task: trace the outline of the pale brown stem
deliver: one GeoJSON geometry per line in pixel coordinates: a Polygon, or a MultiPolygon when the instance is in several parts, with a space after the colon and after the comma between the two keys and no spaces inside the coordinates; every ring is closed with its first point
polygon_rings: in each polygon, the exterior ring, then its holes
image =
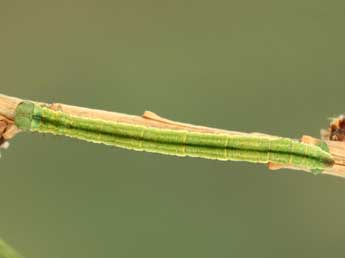
{"type": "MultiPolygon", "coordinates": [[[[35,102],[45,105],[54,110],[58,110],[71,115],[110,121],[120,122],[159,128],[164,129],[186,130],[190,131],[207,133],[238,134],[244,135],[249,133],[239,132],[201,126],[173,121],[162,117],[150,111],[145,111],[142,116],[138,116],[106,111],[87,108],[56,103],[48,104],[40,102],[35,102]]],[[[14,121],[16,106],[24,100],[0,94],[0,146],[1,144],[1,140],[9,140],[21,131],[16,127],[14,121]]],[[[335,161],[335,165],[324,172],[323,174],[327,174],[335,176],[345,177],[345,142],[341,142],[325,140],[335,161]]],[[[301,170],[297,168],[291,166],[269,163],[268,168],[274,170],[284,168],[301,170]]],[[[321,140],[308,136],[303,136],[300,141],[310,144],[316,144],[321,140]]],[[[251,133],[251,135],[258,135],[273,138],[278,137],[270,135],[258,133],[251,133]]]]}

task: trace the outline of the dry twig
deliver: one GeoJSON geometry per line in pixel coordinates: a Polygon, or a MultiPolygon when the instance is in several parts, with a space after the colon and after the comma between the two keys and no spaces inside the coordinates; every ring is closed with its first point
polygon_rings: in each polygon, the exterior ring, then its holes
{"type": "MultiPolygon", "coordinates": [[[[52,109],[61,111],[67,114],[90,118],[95,118],[110,121],[122,122],[131,124],[142,125],[164,129],[187,130],[197,132],[217,133],[228,134],[246,134],[244,133],[231,131],[177,122],[163,118],[152,112],[147,111],[141,116],[137,116],[86,108],[62,104],[56,103],[50,104],[40,103],[48,106],[52,109]]],[[[16,126],[14,122],[15,112],[17,105],[23,101],[22,99],[6,96],[0,94],[0,146],[7,147],[6,142],[15,136],[20,131],[16,126]]],[[[335,162],[332,167],[322,173],[325,174],[342,177],[345,177],[345,142],[330,140],[329,133],[323,131],[323,140],[328,146],[330,152],[335,162]]],[[[303,142],[314,144],[318,143],[321,140],[308,136],[303,136],[301,140],[303,142]]],[[[281,168],[298,169],[290,166],[269,163],[268,165],[270,169],[279,169],[281,168]]],[[[258,135],[263,135],[265,134],[252,133],[258,135]]]]}

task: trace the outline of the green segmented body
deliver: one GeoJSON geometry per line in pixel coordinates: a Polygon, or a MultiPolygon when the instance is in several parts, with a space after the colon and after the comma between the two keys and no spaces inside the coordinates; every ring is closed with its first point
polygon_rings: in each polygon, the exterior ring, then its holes
{"type": "Polygon", "coordinates": [[[259,163],[266,163],[270,162],[302,168],[314,170],[323,170],[333,164],[333,160],[330,154],[318,146],[299,142],[287,138],[263,136],[264,135],[240,135],[205,133],[183,130],[163,129],[126,123],[87,118],[67,114],[59,111],[55,111],[35,103],[26,101],[19,104],[16,110],[15,121],[18,128],[35,132],[48,133],[67,136],[97,143],[101,143],[140,151],[145,151],[180,156],[187,156],[223,160],[228,160],[245,161],[259,163]]]}

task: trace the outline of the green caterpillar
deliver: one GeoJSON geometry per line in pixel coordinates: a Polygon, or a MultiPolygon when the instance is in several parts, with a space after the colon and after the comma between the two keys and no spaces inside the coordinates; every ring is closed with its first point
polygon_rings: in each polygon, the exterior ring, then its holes
{"type": "Polygon", "coordinates": [[[205,158],[209,159],[243,161],[259,163],[266,163],[271,162],[284,165],[288,165],[304,169],[310,169],[316,171],[321,171],[333,165],[333,158],[327,151],[318,146],[299,142],[291,139],[278,137],[272,137],[260,135],[235,135],[194,132],[186,130],[163,129],[140,125],[135,125],[127,123],[115,122],[70,115],[60,111],[55,111],[48,108],[32,102],[24,101],[17,106],[15,118],[15,123],[17,127],[25,131],[54,134],[67,136],[96,143],[100,143],[140,151],[145,151],[180,156],[185,156],[205,158]]]}

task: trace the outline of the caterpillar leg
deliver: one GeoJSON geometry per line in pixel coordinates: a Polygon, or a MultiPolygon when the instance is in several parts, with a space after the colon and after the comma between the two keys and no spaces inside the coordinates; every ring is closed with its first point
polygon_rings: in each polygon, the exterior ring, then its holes
{"type": "Polygon", "coordinates": [[[276,163],[271,162],[267,163],[268,168],[271,170],[276,170],[281,169],[286,167],[286,165],[279,164],[277,163],[276,163]]]}
{"type": "Polygon", "coordinates": [[[274,163],[272,162],[271,162],[267,163],[267,165],[268,169],[273,170],[285,169],[298,170],[303,171],[310,172],[310,170],[299,167],[295,167],[290,165],[274,163]]]}

